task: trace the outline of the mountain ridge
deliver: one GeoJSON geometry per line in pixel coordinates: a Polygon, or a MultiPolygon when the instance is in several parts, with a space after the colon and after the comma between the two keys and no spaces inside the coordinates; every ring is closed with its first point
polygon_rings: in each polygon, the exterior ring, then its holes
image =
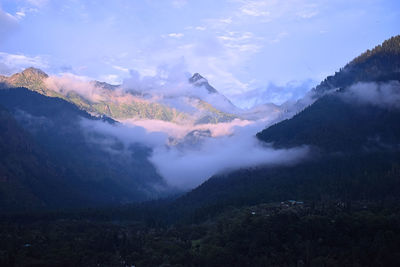
{"type": "Polygon", "coordinates": [[[379,81],[396,80],[400,81],[400,35],[396,35],[386,40],[383,43],[376,46],[371,50],[369,49],[353,59],[337,72],[333,75],[329,76],[325,79],[317,86],[313,90],[316,94],[318,96],[330,90],[346,87],[357,82],[379,81]]]}
{"type": "Polygon", "coordinates": [[[222,98],[216,102],[226,102],[229,108],[224,109],[225,111],[220,110],[211,104],[201,99],[199,103],[192,106],[199,111],[194,114],[189,113],[185,110],[180,110],[163,102],[159,102],[140,97],[140,95],[127,93],[123,90],[119,90],[121,86],[108,84],[104,82],[94,81],[88,83],[88,88],[90,84],[95,88],[99,88],[99,92],[100,96],[98,100],[89,99],[80,93],[69,88],[50,88],[46,81],[50,76],[39,69],[31,67],[19,73],[14,74],[8,77],[4,76],[0,76],[0,82],[10,87],[24,87],[47,96],[61,98],[73,103],[82,109],[98,116],[105,115],[117,120],[122,119],[146,119],[159,120],[177,123],[186,122],[190,121],[197,124],[206,123],[214,123],[230,121],[238,117],[237,115],[229,113],[228,109],[235,106],[230,101],[209,84],[207,80],[199,74],[194,74],[187,82],[197,88],[203,88],[214,95],[211,99],[222,98]],[[126,102],[127,97],[130,99],[126,102]]]}

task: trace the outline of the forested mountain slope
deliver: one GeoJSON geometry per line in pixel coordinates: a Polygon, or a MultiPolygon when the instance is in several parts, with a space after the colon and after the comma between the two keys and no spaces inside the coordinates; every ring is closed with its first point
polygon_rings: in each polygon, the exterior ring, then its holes
{"type": "MultiPolygon", "coordinates": [[[[15,198],[15,207],[24,208],[26,203],[36,207],[50,207],[69,206],[73,202],[75,206],[115,204],[145,200],[160,196],[166,186],[163,180],[156,172],[154,168],[147,160],[149,149],[143,146],[132,145],[124,152],[125,148],[116,141],[113,148],[121,153],[112,153],[107,150],[107,145],[102,145],[99,140],[104,142],[108,140],[106,136],[88,131],[81,120],[96,121],[101,121],[62,99],[47,97],[24,88],[0,89],[0,104],[7,109],[2,111],[3,122],[0,126],[5,129],[0,133],[4,151],[8,153],[8,157],[2,157],[2,173],[4,190],[2,196],[2,206],[7,207],[10,203],[12,194],[18,194],[17,187],[6,189],[11,181],[16,181],[27,193],[15,198]],[[29,201],[30,197],[38,201],[29,201]]],[[[111,119],[103,118],[104,123],[115,123],[111,119]]]]}
{"type": "Polygon", "coordinates": [[[308,158],[291,166],[265,167],[246,169],[227,174],[216,175],[197,188],[176,201],[177,206],[187,211],[190,218],[204,218],[213,213],[217,213],[230,206],[239,206],[274,201],[284,201],[289,199],[311,201],[343,202],[350,201],[391,201],[399,198],[400,184],[400,111],[397,101],[400,91],[399,83],[392,80],[397,72],[398,61],[386,53],[398,54],[397,43],[399,36],[385,42],[380,46],[356,59],[350,65],[357,64],[357,70],[346,82],[342,81],[331,88],[344,86],[319,97],[315,102],[292,118],[273,125],[257,134],[258,138],[276,148],[289,148],[301,146],[307,146],[311,149],[308,158]],[[368,73],[373,65],[379,76],[368,76],[369,83],[353,83],[364,79],[361,73],[368,73]]]}

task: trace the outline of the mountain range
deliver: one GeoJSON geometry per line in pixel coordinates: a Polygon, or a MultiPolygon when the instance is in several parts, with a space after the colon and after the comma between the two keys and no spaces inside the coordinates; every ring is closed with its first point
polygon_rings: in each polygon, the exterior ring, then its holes
{"type": "Polygon", "coordinates": [[[78,78],[71,76],[69,81],[66,77],[51,77],[39,69],[33,68],[28,68],[21,72],[8,77],[4,76],[0,76],[0,83],[8,87],[24,87],[44,95],[52,97],[58,97],[66,100],[95,116],[100,116],[104,115],[117,120],[135,119],[158,120],[183,124],[205,124],[209,123],[213,124],[221,122],[228,122],[240,117],[240,110],[225,97],[209,84],[207,80],[199,74],[197,72],[183,84],[171,85],[177,87],[185,87],[184,92],[177,95],[163,95],[162,93],[144,89],[131,88],[121,85],[112,85],[104,82],[94,81],[79,81],[78,78]],[[79,83],[91,90],[90,94],[82,94],[80,88],[75,88],[79,83]]]}
{"type": "MultiPolygon", "coordinates": [[[[1,77],[0,104],[2,108],[2,179],[1,187],[3,208],[54,207],[83,203],[87,204],[135,202],[171,194],[174,189],[170,188],[148,160],[151,149],[142,144],[125,145],[114,139],[97,132],[92,132],[82,126],[82,120],[113,125],[126,118],[160,119],[180,123],[189,118],[192,123],[215,123],[238,118],[237,108],[214,88],[199,74],[194,74],[187,82],[190,90],[203,90],[202,94],[170,96],[165,95],[154,101],[154,94],[143,91],[122,89],[121,87],[99,82],[88,82],[95,88],[98,99],[63,88],[64,84],[56,82],[57,88],[47,79],[51,77],[38,69],[30,68],[9,77],[1,77]],[[171,107],[168,103],[174,101],[186,106],[180,110],[171,107]],[[189,104],[199,108],[193,113],[184,111],[189,104]],[[213,100],[221,104],[219,110],[210,104],[213,100]],[[199,97],[205,95],[210,97],[208,103],[199,97]],[[228,113],[220,110],[230,107],[234,112],[228,113]],[[202,113],[194,118],[194,113],[202,113]]],[[[359,101],[359,95],[378,94],[378,98],[389,91],[389,99],[395,99],[399,93],[399,35],[356,58],[334,75],[329,77],[311,91],[315,102],[294,116],[269,127],[257,134],[258,139],[280,149],[308,146],[312,152],[309,160],[292,166],[272,167],[243,170],[226,175],[213,177],[178,200],[177,205],[185,207],[190,203],[203,209],[229,203],[253,204],[262,201],[290,198],[299,199],[364,197],[372,193],[371,188],[378,189],[373,194],[393,196],[398,185],[393,175],[398,172],[398,148],[400,132],[399,124],[400,114],[396,105],[387,106],[376,103],[359,101]],[[368,183],[364,182],[365,172],[371,173],[368,183]],[[388,180],[380,184],[377,174],[388,180]],[[363,182],[365,191],[356,187],[363,182]],[[325,182],[321,183],[320,176],[324,176],[325,182]]],[[[208,131],[193,131],[184,139],[189,143],[210,135],[208,131]]],[[[280,112],[278,107],[266,106],[260,112],[280,112]]]]}
{"type": "MultiPolygon", "coordinates": [[[[194,75],[182,84],[178,94],[159,94],[160,90],[118,86],[98,82],[74,81],[71,85],[91,89],[78,93],[66,86],[71,77],[52,77],[37,69],[30,68],[9,77],[1,77],[0,110],[0,265],[9,266],[133,266],[399,266],[400,214],[399,210],[400,169],[400,36],[395,36],[357,57],[333,75],[328,77],[291,108],[266,104],[246,113],[239,110],[199,74],[194,75]],[[279,151],[301,148],[308,152],[305,156],[284,164],[257,165],[216,174],[186,193],[171,187],[159,174],[149,156],[160,151],[154,150],[145,142],[126,142],[115,137],[122,131],[129,137],[140,137],[141,131],[135,128],[123,128],[121,121],[128,119],[155,119],[175,123],[204,124],[224,122],[236,119],[257,120],[269,114],[277,121],[256,134],[256,144],[264,148],[279,151]],[[95,131],[99,127],[110,131],[95,131]]],[[[196,129],[188,133],[175,147],[194,147],[206,138],[213,138],[210,129],[196,129]]],[[[257,151],[249,149],[236,156],[244,161],[257,151]]],[[[160,136],[152,135],[149,141],[156,142],[160,136]]],[[[194,162],[205,168],[202,161],[194,162]]]]}

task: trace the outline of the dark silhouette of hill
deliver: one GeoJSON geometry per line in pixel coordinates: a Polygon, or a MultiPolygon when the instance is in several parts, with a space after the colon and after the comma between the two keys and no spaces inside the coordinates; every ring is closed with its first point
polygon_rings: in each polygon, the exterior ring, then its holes
{"type": "MultiPolygon", "coordinates": [[[[4,153],[8,152],[7,157],[2,157],[2,176],[3,177],[1,203],[4,207],[23,208],[30,206],[47,208],[52,207],[73,207],[89,205],[105,205],[141,201],[157,197],[160,193],[155,187],[164,188],[165,184],[147,159],[149,150],[141,146],[133,146],[125,153],[111,154],[102,148],[101,144],[92,143],[81,123],[81,119],[94,120],[101,120],[92,116],[70,103],[58,98],[47,97],[24,88],[0,89],[0,104],[8,110],[2,109],[3,129],[0,134],[4,153]]],[[[102,117],[105,123],[117,123],[111,119],[102,117]]]]}

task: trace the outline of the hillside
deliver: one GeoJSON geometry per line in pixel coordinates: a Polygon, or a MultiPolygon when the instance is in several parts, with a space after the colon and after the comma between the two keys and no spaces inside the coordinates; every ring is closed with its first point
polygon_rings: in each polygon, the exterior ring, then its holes
{"type": "MultiPolygon", "coordinates": [[[[84,128],[82,119],[95,122],[100,120],[79,109],[74,105],[59,98],[47,97],[24,88],[0,89],[0,104],[7,109],[2,111],[2,126],[4,130],[0,132],[4,153],[11,153],[6,157],[2,157],[2,174],[3,185],[1,205],[5,208],[13,208],[18,209],[31,207],[36,208],[68,207],[113,204],[140,201],[156,197],[163,193],[162,188],[166,188],[164,181],[156,172],[154,168],[147,160],[149,149],[143,146],[128,146],[126,153],[112,153],[103,145],[97,142],[106,142],[108,137],[84,128]]],[[[113,149],[118,150],[126,149],[120,144],[115,143],[113,149]]],[[[104,118],[104,123],[116,123],[109,119],[104,118]]]]}
{"type": "MultiPolygon", "coordinates": [[[[216,175],[200,186],[179,199],[175,203],[178,213],[185,214],[189,220],[201,220],[212,214],[216,214],[230,206],[250,205],[274,201],[284,201],[290,199],[306,201],[320,201],[330,203],[353,201],[390,201],[398,198],[400,187],[400,153],[398,145],[400,141],[400,110],[394,101],[400,93],[400,84],[391,82],[391,74],[396,73],[396,63],[388,61],[386,66],[381,62],[375,66],[380,74],[377,83],[351,85],[323,96],[292,118],[273,125],[257,134],[258,139],[271,144],[276,148],[289,148],[307,145],[310,149],[309,158],[291,166],[269,167],[261,167],[241,170],[226,174],[216,175]],[[375,94],[375,98],[366,98],[371,92],[375,94]]],[[[361,62],[370,62],[370,57],[361,56],[353,61],[352,65],[361,62]]],[[[367,73],[371,63],[359,66],[357,73],[367,73]]],[[[399,39],[393,38],[383,44],[386,53],[388,44],[399,39]]],[[[376,48],[372,54],[379,58],[380,49],[376,48]]],[[[351,81],[360,81],[358,77],[352,77],[351,81]]]]}
{"type": "Polygon", "coordinates": [[[385,41],[371,50],[366,51],[347,64],[332,76],[329,76],[314,89],[317,94],[318,95],[327,91],[338,88],[346,87],[357,82],[381,81],[396,80],[400,80],[400,34],[385,41]]]}

